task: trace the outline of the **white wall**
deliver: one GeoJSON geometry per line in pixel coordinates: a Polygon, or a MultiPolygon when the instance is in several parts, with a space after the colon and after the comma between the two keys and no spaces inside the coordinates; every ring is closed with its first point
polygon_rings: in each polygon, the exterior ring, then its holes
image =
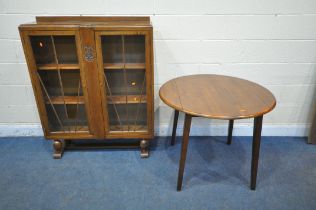
{"type": "MultiPolygon", "coordinates": [[[[17,27],[21,23],[33,21],[36,15],[146,15],[150,16],[154,27],[155,63],[155,119],[156,133],[162,135],[170,134],[171,128],[172,110],[164,105],[159,99],[157,93],[161,84],[172,78],[183,75],[205,73],[212,73],[236,76],[254,81],[268,88],[275,94],[278,103],[276,109],[264,118],[263,135],[306,135],[311,122],[315,104],[316,64],[316,0],[196,0],[192,1],[186,0],[104,0],[77,1],[55,0],[31,0],[27,1],[17,0],[0,0],[0,135],[41,135],[38,115],[19,37],[17,27]]],[[[227,122],[201,119],[193,119],[192,135],[226,135],[227,122]]],[[[235,135],[251,135],[251,120],[242,120],[236,127],[235,135]]]]}

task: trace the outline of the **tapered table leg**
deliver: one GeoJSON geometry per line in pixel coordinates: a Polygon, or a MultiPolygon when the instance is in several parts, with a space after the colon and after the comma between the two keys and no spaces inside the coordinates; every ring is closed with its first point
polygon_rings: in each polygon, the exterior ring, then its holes
{"type": "Polygon", "coordinates": [[[228,134],[227,143],[229,146],[231,144],[232,140],[232,134],[233,130],[234,120],[229,120],[228,134]]]}
{"type": "Polygon", "coordinates": [[[172,134],[171,145],[174,145],[175,143],[176,133],[178,120],[179,112],[178,110],[175,110],[174,114],[173,129],[172,134]]]}
{"type": "Polygon", "coordinates": [[[189,140],[189,136],[191,124],[192,116],[191,116],[187,114],[186,113],[185,118],[183,134],[183,138],[181,150],[181,155],[179,165],[178,180],[177,187],[177,191],[181,191],[182,185],[183,175],[185,164],[186,157],[187,153],[187,149],[189,140]]]}
{"type": "Polygon", "coordinates": [[[255,190],[256,186],[257,173],[259,157],[260,146],[261,134],[262,126],[262,122],[263,116],[259,116],[254,119],[253,139],[252,149],[252,153],[251,172],[251,190],[255,190]]]}

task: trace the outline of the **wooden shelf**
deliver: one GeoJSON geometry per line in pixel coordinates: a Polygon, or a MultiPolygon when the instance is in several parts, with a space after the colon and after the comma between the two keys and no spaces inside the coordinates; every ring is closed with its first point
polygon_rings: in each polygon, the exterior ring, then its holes
{"type": "Polygon", "coordinates": [[[52,134],[57,133],[76,133],[85,132],[83,133],[89,132],[89,127],[87,126],[78,125],[76,126],[72,125],[74,126],[64,126],[63,128],[60,126],[58,126],[54,127],[54,131],[51,131],[52,134]],[[63,129],[64,127],[64,131],[63,129]]]}
{"type": "MultiPolygon", "coordinates": [[[[58,64],[59,69],[62,70],[79,70],[79,64],[58,64]]],[[[57,64],[40,64],[38,65],[37,66],[38,70],[57,70],[57,64]]]]}
{"type": "Polygon", "coordinates": [[[111,133],[118,132],[147,132],[148,130],[148,129],[147,125],[121,125],[123,126],[117,125],[110,125],[110,128],[109,129],[111,133]]]}
{"type": "Polygon", "coordinates": [[[128,95],[127,97],[124,95],[113,95],[111,96],[107,96],[107,100],[109,104],[134,104],[143,103],[147,103],[146,95],[128,95]]]}
{"type": "MultiPolygon", "coordinates": [[[[115,70],[119,70],[124,68],[124,63],[104,63],[104,69],[115,70]]],[[[144,63],[125,63],[125,69],[146,69],[146,64],[144,63]]]]}
{"type": "MultiPolygon", "coordinates": [[[[51,102],[54,104],[84,104],[84,98],[83,96],[79,96],[79,99],[78,96],[63,96],[65,97],[59,96],[55,96],[57,97],[51,97],[51,102]]],[[[49,104],[50,102],[46,97],[46,104],[49,104]]]]}

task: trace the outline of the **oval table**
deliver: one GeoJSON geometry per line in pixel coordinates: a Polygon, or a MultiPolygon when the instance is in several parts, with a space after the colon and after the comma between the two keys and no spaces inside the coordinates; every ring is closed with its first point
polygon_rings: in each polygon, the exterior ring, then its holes
{"type": "Polygon", "coordinates": [[[207,118],[229,120],[227,144],[231,144],[234,120],[239,119],[254,118],[253,140],[252,147],[251,176],[251,189],[255,191],[258,165],[263,115],[271,111],[276,106],[276,99],[270,91],[263,87],[247,80],[227,76],[206,74],[207,75],[195,75],[180,77],[169,81],[160,88],[159,95],[163,102],[175,109],[171,145],[174,145],[179,112],[180,111],[185,113],[185,118],[183,132],[183,139],[181,149],[181,155],[179,163],[177,190],[180,191],[182,187],[183,174],[184,170],[190,131],[192,117],[203,117],[207,118]]]}

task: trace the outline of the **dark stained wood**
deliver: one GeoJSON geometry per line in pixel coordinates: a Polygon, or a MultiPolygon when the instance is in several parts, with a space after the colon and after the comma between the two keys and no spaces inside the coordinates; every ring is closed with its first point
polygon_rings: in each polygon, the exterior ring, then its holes
{"type": "MultiPolygon", "coordinates": [[[[146,70],[148,75],[147,75],[146,79],[151,83],[149,84],[154,84],[154,55],[153,36],[153,31],[152,27],[149,31],[148,29],[148,35],[146,38],[146,45],[148,45],[146,48],[146,58],[148,61],[146,65],[147,70],[146,70]]],[[[148,97],[147,100],[149,101],[148,112],[149,117],[148,118],[149,122],[148,127],[148,129],[152,135],[151,138],[153,138],[154,130],[154,86],[152,85],[148,85],[147,90],[148,97]]]]}
{"type": "Polygon", "coordinates": [[[234,120],[229,120],[228,134],[227,143],[229,146],[231,144],[232,140],[232,136],[233,130],[234,120]]]}
{"type": "Polygon", "coordinates": [[[168,105],[179,111],[196,116],[220,119],[237,119],[250,118],[262,115],[272,110],[276,104],[275,98],[271,92],[265,88],[252,82],[242,79],[227,76],[213,75],[195,75],[193,76],[186,76],[177,78],[169,81],[162,86],[159,92],[161,99],[168,105]]]}
{"type": "Polygon", "coordinates": [[[173,127],[172,134],[171,145],[174,145],[175,144],[176,134],[178,120],[179,112],[178,110],[174,110],[174,116],[173,127]]]}
{"type": "Polygon", "coordinates": [[[316,116],[314,113],[314,116],[310,131],[308,137],[308,143],[311,144],[315,144],[316,146],[316,116]]]}
{"type": "Polygon", "coordinates": [[[189,141],[189,136],[191,124],[192,116],[191,116],[188,114],[186,114],[185,117],[184,127],[183,134],[183,138],[181,150],[181,155],[179,164],[178,179],[177,187],[177,191],[181,191],[182,185],[183,176],[185,164],[187,152],[187,149],[189,141]]]}
{"type": "MultiPolygon", "coordinates": [[[[235,119],[251,118],[255,118],[254,122],[252,154],[251,173],[251,189],[255,191],[259,156],[260,144],[263,115],[273,109],[276,104],[275,98],[271,92],[262,86],[246,80],[232,77],[216,75],[192,75],[174,79],[169,81],[162,86],[159,92],[160,98],[168,105],[175,109],[175,113],[181,111],[186,113],[181,154],[179,165],[178,181],[177,190],[180,191],[182,186],[182,182],[190,129],[191,121],[191,117],[203,117],[229,120],[228,137],[227,144],[231,144],[233,127],[235,119]]],[[[174,144],[175,132],[178,116],[175,114],[171,144],[174,144]]]]}
{"type": "Polygon", "coordinates": [[[257,174],[259,158],[260,145],[261,137],[262,124],[263,116],[259,116],[254,119],[254,122],[253,136],[252,153],[251,172],[251,190],[255,190],[256,186],[257,174]]]}

